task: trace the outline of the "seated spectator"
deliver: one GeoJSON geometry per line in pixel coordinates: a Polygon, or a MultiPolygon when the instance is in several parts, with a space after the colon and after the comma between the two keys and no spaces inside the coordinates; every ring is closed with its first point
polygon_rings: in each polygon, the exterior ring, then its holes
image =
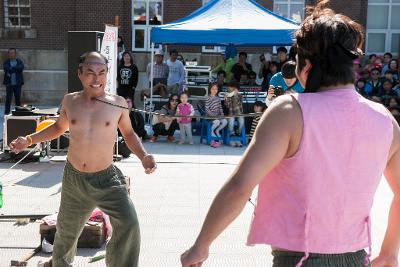
{"type": "Polygon", "coordinates": [[[256,80],[257,76],[257,75],[254,71],[250,71],[248,74],[248,81],[247,85],[252,86],[257,86],[256,80]]]}
{"type": "MultiPolygon", "coordinates": [[[[253,117],[251,127],[249,136],[250,140],[251,141],[254,134],[256,128],[262,115],[263,114],[256,115],[258,116],[253,117]]],[[[255,113],[263,113],[266,109],[267,108],[266,104],[260,101],[256,101],[253,108],[255,113]]]]}
{"type": "Polygon", "coordinates": [[[392,81],[393,87],[394,87],[398,84],[397,79],[394,79],[394,72],[390,70],[388,70],[385,72],[384,79],[388,79],[388,80],[392,81]]]}
{"type": "MultiPolygon", "coordinates": [[[[145,125],[144,117],[143,116],[140,112],[131,110],[129,114],[132,126],[133,129],[138,136],[143,140],[145,139],[147,135],[144,127],[145,125]]],[[[128,97],[126,99],[129,108],[135,108],[132,99],[128,97]]]]}
{"type": "Polygon", "coordinates": [[[245,52],[240,52],[239,55],[239,62],[233,65],[232,70],[233,78],[238,82],[240,82],[241,76],[243,74],[247,75],[248,71],[252,71],[252,66],[251,64],[246,62],[247,58],[247,53],[245,52]]]}
{"type": "Polygon", "coordinates": [[[375,66],[377,57],[377,55],[375,54],[371,54],[370,56],[369,54],[369,59],[364,69],[368,70],[369,73],[375,66]]]}
{"type": "Polygon", "coordinates": [[[396,120],[399,125],[400,123],[400,108],[398,107],[393,107],[389,108],[389,110],[396,120]]]}
{"type": "MultiPolygon", "coordinates": [[[[150,138],[150,142],[156,142],[159,135],[167,136],[167,142],[175,142],[174,133],[179,127],[178,123],[176,118],[172,117],[162,116],[153,115],[153,129],[154,135],[150,138]]],[[[179,98],[177,94],[172,94],[169,98],[168,103],[163,106],[159,112],[161,114],[172,116],[175,116],[176,110],[179,103],[179,98]]]]}
{"type": "Polygon", "coordinates": [[[248,85],[249,80],[248,79],[248,73],[242,73],[240,76],[240,85],[248,85]]]}
{"type": "MultiPolygon", "coordinates": [[[[386,52],[384,55],[383,59],[383,63],[381,68],[381,76],[384,76],[384,73],[389,69],[389,65],[393,57],[393,56],[390,52],[386,52]]],[[[380,59],[378,58],[374,61],[376,62],[380,59]]]]}
{"type": "MultiPolygon", "coordinates": [[[[225,94],[224,99],[224,104],[228,110],[228,116],[240,115],[243,113],[242,96],[239,92],[239,84],[234,81],[227,84],[229,92],[225,94]]],[[[231,135],[240,135],[241,131],[244,126],[244,118],[241,116],[237,117],[229,118],[228,123],[228,127],[231,135]],[[238,122],[238,127],[235,133],[234,124],[236,119],[238,122]]],[[[242,146],[241,142],[236,142],[232,141],[230,145],[233,146],[242,146]]]]}
{"type": "Polygon", "coordinates": [[[267,80],[265,89],[263,89],[263,91],[267,91],[270,85],[270,81],[273,76],[277,73],[278,73],[278,63],[275,61],[271,61],[269,66],[269,70],[270,70],[266,77],[267,80]]]}
{"type": "Polygon", "coordinates": [[[397,94],[395,90],[393,90],[393,85],[391,81],[386,79],[385,79],[382,84],[382,92],[380,96],[384,102],[386,99],[390,99],[390,97],[397,96],[397,94]]]}
{"type": "Polygon", "coordinates": [[[288,61],[287,56],[287,52],[288,52],[286,48],[284,47],[280,47],[277,49],[278,65],[278,72],[280,72],[281,71],[284,64],[288,61]]]}
{"type": "Polygon", "coordinates": [[[367,83],[367,81],[363,78],[359,78],[361,79],[358,79],[355,85],[355,88],[357,92],[364,96],[368,96],[368,95],[365,91],[365,87],[367,83]]]}
{"type": "Polygon", "coordinates": [[[370,71],[367,69],[363,69],[365,70],[362,70],[360,74],[361,78],[365,79],[366,81],[370,80],[370,71]]]}
{"type": "Polygon", "coordinates": [[[386,106],[390,108],[394,108],[394,107],[398,108],[400,107],[399,102],[399,101],[398,97],[390,97],[385,105],[386,106]]]}
{"type": "Polygon", "coordinates": [[[167,82],[167,89],[168,93],[177,93],[181,92],[185,77],[185,72],[183,64],[181,61],[177,60],[178,55],[178,51],[176,49],[172,49],[170,52],[170,57],[167,61],[168,69],[169,67],[169,72],[167,82]]]}
{"type": "Polygon", "coordinates": [[[295,71],[296,69],[296,63],[293,61],[287,61],[282,67],[282,71],[277,73],[271,78],[270,83],[270,89],[276,87],[280,86],[283,90],[284,92],[289,90],[294,92],[301,93],[305,90],[304,89],[301,85],[299,81],[297,79],[295,71]]]}
{"type": "MultiPolygon", "coordinates": [[[[389,63],[388,71],[390,71],[393,75],[393,80],[397,82],[396,83],[398,82],[400,75],[399,76],[399,71],[398,60],[394,59],[391,59],[389,63]]],[[[388,72],[386,71],[384,74],[385,74],[388,72]]]]}
{"type": "MultiPolygon", "coordinates": [[[[209,85],[209,94],[206,99],[205,102],[205,110],[206,114],[204,115],[211,117],[224,116],[224,114],[220,98],[218,96],[218,85],[215,83],[209,85]]],[[[221,135],[220,131],[224,128],[226,127],[227,123],[228,123],[226,119],[222,118],[220,119],[215,119],[211,122],[213,123],[211,130],[211,135],[220,137],[221,135]]],[[[220,146],[220,142],[213,141],[209,144],[213,147],[216,147],[220,146]]]]}
{"type": "Polygon", "coordinates": [[[380,96],[382,93],[382,84],[380,80],[380,70],[377,68],[373,68],[371,71],[371,77],[369,81],[368,81],[366,85],[365,92],[368,96],[380,96]]]}
{"type": "Polygon", "coordinates": [[[361,65],[360,58],[359,60],[358,58],[353,61],[353,69],[355,77],[355,79],[356,81],[360,79],[361,77],[361,65]]]}

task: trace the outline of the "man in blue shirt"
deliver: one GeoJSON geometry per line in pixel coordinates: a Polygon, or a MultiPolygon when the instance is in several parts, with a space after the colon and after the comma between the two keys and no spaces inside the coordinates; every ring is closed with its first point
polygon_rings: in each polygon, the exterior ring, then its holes
{"type": "Polygon", "coordinates": [[[284,93],[289,90],[293,91],[294,92],[301,93],[305,90],[304,89],[301,85],[297,79],[295,71],[296,67],[296,63],[293,61],[287,61],[282,67],[282,71],[277,73],[271,78],[270,83],[270,89],[274,89],[276,87],[281,87],[284,93]]]}
{"type": "Polygon", "coordinates": [[[6,87],[6,96],[5,111],[5,115],[9,114],[11,105],[12,96],[15,96],[15,106],[21,106],[20,100],[21,96],[21,88],[24,82],[23,79],[23,73],[24,65],[22,61],[16,57],[16,49],[11,47],[8,51],[8,59],[4,62],[3,66],[4,72],[4,79],[3,83],[6,87]]]}

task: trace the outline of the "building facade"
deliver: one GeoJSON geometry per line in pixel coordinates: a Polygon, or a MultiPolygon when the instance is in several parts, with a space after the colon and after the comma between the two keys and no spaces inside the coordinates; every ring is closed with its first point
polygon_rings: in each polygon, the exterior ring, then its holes
{"type": "MultiPolygon", "coordinates": [[[[0,61],[5,60],[7,48],[16,47],[27,66],[25,91],[24,96],[26,100],[34,102],[40,95],[46,94],[40,99],[44,101],[57,102],[67,90],[67,31],[104,31],[104,25],[108,23],[113,24],[117,15],[120,19],[120,33],[127,49],[133,51],[140,71],[144,71],[145,67],[149,61],[150,37],[150,31],[153,26],[171,22],[186,16],[211,0],[88,0],[82,1],[72,0],[68,1],[52,0],[1,0],[0,6],[0,61]]],[[[343,13],[362,24],[366,31],[366,53],[383,53],[387,51],[397,53],[399,49],[400,33],[400,16],[396,16],[400,10],[400,0],[331,0],[330,6],[337,12],[343,13]]],[[[256,0],[259,4],[265,7],[293,20],[300,21],[304,18],[305,6],[315,4],[316,0],[256,0]]],[[[178,49],[190,58],[197,58],[201,63],[209,65],[217,62],[218,58],[215,53],[219,51],[219,47],[178,47],[178,49]]],[[[248,48],[249,53],[260,53],[260,49],[248,48]]],[[[0,90],[1,101],[5,100],[0,90]]]]}

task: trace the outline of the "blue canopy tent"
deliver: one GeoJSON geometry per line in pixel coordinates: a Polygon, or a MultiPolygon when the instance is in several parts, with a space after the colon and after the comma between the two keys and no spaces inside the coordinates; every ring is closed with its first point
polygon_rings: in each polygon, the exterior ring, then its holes
{"type": "MultiPolygon", "coordinates": [[[[293,33],[300,27],[297,23],[280,16],[268,10],[261,6],[253,0],[213,0],[186,17],[175,22],[158,26],[152,28],[151,33],[151,44],[152,48],[151,59],[153,63],[154,50],[154,46],[160,44],[195,45],[218,46],[271,46],[276,45],[283,46],[293,44],[293,33]]],[[[151,90],[153,86],[152,82],[153,64],[151,64],[151,90]]]]}

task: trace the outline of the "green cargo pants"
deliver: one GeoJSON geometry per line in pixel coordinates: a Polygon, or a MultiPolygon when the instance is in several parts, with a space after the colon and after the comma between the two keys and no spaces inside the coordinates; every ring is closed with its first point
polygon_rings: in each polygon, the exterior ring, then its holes
{"type": "MultiPolygon", "coordinates": [[[[364,250],[361,250],[356,252],[339,254],[321,254],[311,253],[308,259],[303,263],[302,267],[371,267],[371,264],[369,263],[365,266],[365,261],[367,254],[364,250]]],[[[294,267],[298,263],[299,263],[304,254],[299,252],[281,251],[273,251],[272,254],[274,256],[273,263],[273,267],[294,267]]]]}
{"type": "Polygon", "coordinates": [[[94,173],[83,173],[77,170],[67,161],[64,171],[62,185],[61,202],[57,222],[57,230],[54,243],[52,262],[52,267],[62,267],[71,266],[77,247],[77,241],[93,209],[97,207],[110,216],[110,219],[113,229],[112,237],[107,245],[106,252],[106,265],[110,267],[136,267],[138,264],[138,259],[140,247],[140,234],[139,225],[136,212],[133,204],[128,194],[124,177],[121,171],[113,165],[102,171],[94,173]]]}

